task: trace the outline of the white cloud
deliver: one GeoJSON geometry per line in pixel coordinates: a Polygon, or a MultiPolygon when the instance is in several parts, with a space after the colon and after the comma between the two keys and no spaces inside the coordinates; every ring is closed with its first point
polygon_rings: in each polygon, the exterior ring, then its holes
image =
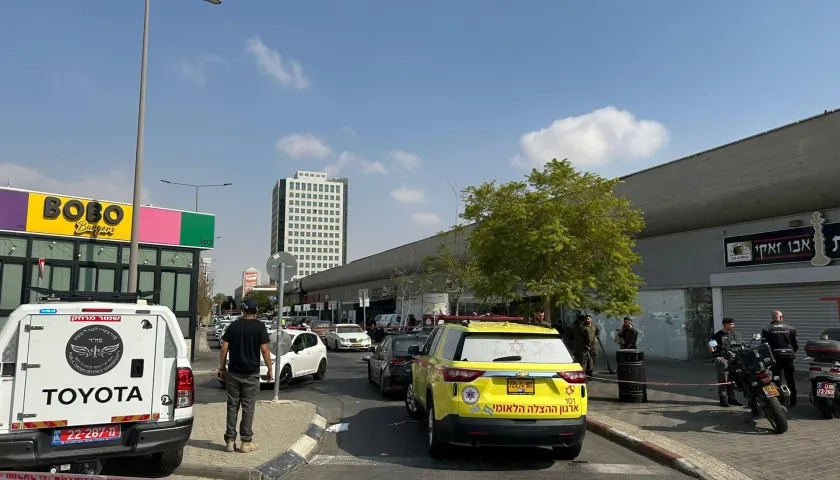
{"type": "Polygon", "coordinates": [[[668,143],[668,132],[664,124],[651,120],[637,120],[632,113],[609,106],[578,117],[569,117],[554,121],[549,127],[524,134],[520,139],[520,153],[513,158],[512,163],[520,167],[540,167],[554,158],[561,159],[567,158],[578,167],[594,167],[607,165],[618,160],[630,158],[634,159],[649,157],[668,143]]]}
{"type": "Polygon", "coordinates": [[[421,203],[426,201],[426,196],[425,191],[421,189],[408,187],[405,185],[401,185],[400,187],[390,192],[390,196],[399,203],[410,204],[421,203]]]}
{"type": "Polygon", "coordinates": [[[254,37],[246,40],[246,50],[256,61],[259,70],[273,79],[278,85],[299,90],[305,90],[310,86],[310,82],[309,78],[305,76],[302,65],[294,59],[284,62],[279,52],[270,48],[261,41],[260,37],[254,37]]]}
{"type": "Polygon", "coordinates": [[[411,220],[415,223],[426,226],[434,225],[440,223],[441,219],[437,214],[433,213],[425,213],[420,212],[411,214],[411,220]]]}
{"type": "Polygon", "coordinates": [[[348,167],[359,168],[365,175],[380,174],[387,174],[387,171],[381,162],[368,160],[361,156],[348,151],[344,151],[339,156],[335,162],[325,167],[325,171],[329,177],[336,177],[348,167]]]}
{"type": "Polygon", "coordinates": [[[390,154],[395,166],[403,170],[410,171],[416,170],[418,168],[422,165],[422,160],[419,155],[401,150],[393,150],[390,154]]]}
{"type": "MultiPolygon", "coordinates": [[[[0,163],[0,182],[4,187],[8,183],[11,187],[50,193],[109,201],[131,203],[133,194],[133,178],[117,170],[93,175],[84,175],[75,179],[53,178],[33,168],[10,163],[0,163]]],[[[145,204],[149,203],[150,196],[144,187],[141,191],[141,203],[145,204]]]]}
{"type": "Polygon", "coordinates": [[[284,153],[294,159],[307,158],[324,158],[332,153],[331,147],[318,137],[310,133],[293,133],[280,137],[277,141],[275,146],[278,152],[284,153]]]}
{"type": "Polygon", "coordinates": [[[194,61],[181,60],[176,66],[178,74],[184,79],[198,87],[204,86],[207,82],[206,73],[207,68],[213,64],[226,63],[222,58],[217,55],[211,54],[204,54],[194,61]]]}
{"type": "Polygon", "coordinates": [[[386,169],[382,163],[378,161],[366,161],[363,168],[363,172],[367,175],[374,174],[386,174],[388,173],[386,169]]]}

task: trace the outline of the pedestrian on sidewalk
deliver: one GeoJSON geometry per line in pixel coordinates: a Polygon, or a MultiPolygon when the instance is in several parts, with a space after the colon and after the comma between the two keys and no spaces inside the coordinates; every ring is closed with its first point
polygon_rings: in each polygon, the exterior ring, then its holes
{"type": "Polygon", "coordinates": [[[736,397],[734,385],[732,382],[733,377],[728,368],[729,364],[726,355],[730,350],[732,342],[737,342],[736,334],[734,331],[735,326],[734,319],[727,317],[722,320],[723,328],[714,334],[711,339],[715,341],[717,345],[715,347],[709,346],[709,350],[715,357],[715,363],[720,403],[721,407],[738,406],[744,406],[736,397]]]}
{"type": "Polygon", "coordinates": [[[269,345],[270,340],[265,324],[257,320],[258,302],[252,298],[242,301],[242,316],[230,324],[223,335],[220,356],[220,365],[221,379],[225,382],[227,397],[227,406],[226,429],[224,436],[227,452],[237,451],[247,453],[257,449],[257,445],[253,443],[253,423],[257,396],[260,390],[260,356],[268,367],[266,379],[270,382],[273,378],[269,345]],[[236,423],[240,408],[243,415],[238,429],[241,443],[237,450],[235,442],[237,436],[236,423]]]}
{"type": "Polygon", "coordinates": [[[574,353],[575,361],[583,366],[587,376],[591,377],[594,371],[598,355],[598,339],[601,333],[598,325],[593,323],[591,316],[586,315],[581,322],[576,322],[573,327],[574,345],[574,353]]]}
{"type": "Polygon", "coordinates": [[[774,377],[783,378],[791,392],[790,407],[795,406],[797,402],[797,392],[795,378],[795,369],[794,365],[795,355],[799,348],[796,330],[785,323],[782,312],[776,310],[771,313],[771,324],[762,330],[762,341],[770,346],[773,351],[775,363],[771,370],[774,377]]]}
{"type": "Polygon", "coordinates": [[[617,332],[617,338],[620,348],[625,349],[637,349],[638,331],[634,328],[631,317],[624,317],[622,327],[617,332]]]}

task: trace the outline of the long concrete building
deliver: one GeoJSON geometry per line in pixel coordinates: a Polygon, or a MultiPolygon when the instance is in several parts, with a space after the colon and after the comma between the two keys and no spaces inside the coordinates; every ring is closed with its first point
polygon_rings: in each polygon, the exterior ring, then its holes
{"type": "MultiPolygon", "coordinates": [[[[724,316],[736,317],[738,329],[745,334],[755,333],[768,322],[771,309],[783,309],[786,319],[797,327],[803,339],[814,338],[825,328],[839,326],[838,300],[840,296],[840,266],[830,266],[832,260],[840,257],[840,222],[840,195],[840,110],[834,110],[624,177],[616,191],[645,212],[646,226],[636,247],[644,261],[636,269],[646,283],[638,298],[645,312],[636,319],[643,337],[639,345],[652,355],[673,358],[691,358],[705,355],[705,341],[724,316]]],[[[434,236],[348,263],[289,284],[286,293],[298,296],[299,302],[339,301],[352,308],[358,300],[358,289],[370,289],[372,311],[394,309],[395,288],[389,279],[394,269],[418,270],[423,257],[434,255],[445,238],[434,236]]],[[[618,326],[613,319],[598,318],[609,333],[618,326]]],[[[558,314],[567,322],[571,309],[563,309],[558,314]]]]}

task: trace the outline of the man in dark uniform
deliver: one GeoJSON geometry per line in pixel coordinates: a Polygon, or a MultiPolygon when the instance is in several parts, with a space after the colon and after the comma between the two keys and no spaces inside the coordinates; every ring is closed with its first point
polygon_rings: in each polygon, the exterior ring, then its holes
{"type": "Polygon", "coordinates": [[[762,341],[770,346],[773,352],[776,363],[771,369],[774,376],[781,379],[783,374],[785,382],[791,392],[790,406],[796,406],[797,394],[794,372],[794,366],[795,354],[799,349],[796,331],[794,328],[784,323],[784,317],[780,311],[773,311],[771,314],[771,324],[762,330],[762,341]]]}
{"type": "MultiPolygon", "coordinates": [[[[730,350],[730,346],[733,341],[737,341],[734,331],[735,324],[732,318],[727,317],[722,320],[723,328],[714,334],[711,339],[715,341],[717,345],[715,347],[709,346],[709,350],[715,355],[715,362],[717,378],[717,382],[721,384],[732,381],[732,377],[728,370],[728,361],[723,354],[730,350]]],[[[718,385],[718,392],[720,400],[721,407],[738,406],[744,406],[736,397],[733,383],[728,383],[724,385],[718,385]]]]}
{"type": "Polygon", "coordinates": [[[600,327],[593,323],[591,316],[586,315],[582,322],[576,322],[573,327],[574,343],[574,357],[576,362],[582,365],[587,376],[591,377],[597,361],[598,353],[598,339],[600,335],[600,327]]]}

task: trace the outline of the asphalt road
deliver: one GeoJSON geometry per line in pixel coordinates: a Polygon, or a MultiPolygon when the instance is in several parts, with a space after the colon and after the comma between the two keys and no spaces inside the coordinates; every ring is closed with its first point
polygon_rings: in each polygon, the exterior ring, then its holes
{"type": "MultiPolygon", "coordinates": [[[[509,479],[514,471],[525,473],[529,479],[556,478],[558,474],[570,479],[609,480],[626,475],[662,479],[689,478],[593,434],[587,435],[583,452],[575,462],[554,462],[546,449],[456,449],[448,460],[431,460],[425,450],[425,425],[409,420],[402,398],[382,399],[377,388],[368,384],[363,352],[335,352],[329,351],[327,378],[321,381],[303,380],[280,393],[282,398],[299,400],[316,404],[326,412],[329,424],[346,424],[347,430],[339,433],[327,433],[318,456],[308,465],[284,477],[299,480],[321,480],[357,478],[390,480],[397,476],[404,479],[433,477],[438,480],[473,478],[492,479],[509,479]]],[[[206,376],[197,378],[196,400],[200,402],[223,402],[226,396],[215,379],[206,376]]],[[[261,399],[270,399],[274,395],[270,387],[261,392],[261,399]]]]}

